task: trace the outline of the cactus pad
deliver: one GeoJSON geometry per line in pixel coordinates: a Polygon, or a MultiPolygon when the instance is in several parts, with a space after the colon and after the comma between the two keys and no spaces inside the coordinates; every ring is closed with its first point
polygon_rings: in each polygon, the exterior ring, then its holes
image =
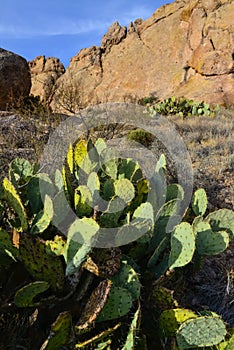
{"type": "Polygon", "coordinates": [[[45,242],[47,249],[46,247],[46,251],[50,254],[54,254],[58,256],[63,255],[64,255],[66,245],[66,241],[62,236],[56,235],[53,240],[46,240],[45,242]]]}
{"type": "Polygon", "coordinates": [[[25,210],[22,202],[15,188],[10,181],[6,178],[4,178],[2,184],[4,192],[4,197],[6,200],[9,206],[12,207],[15,212],[18,216],[19,217],[22,229],[26,231],[28,227],[26,211],[25,210]]]}
{"type": "Polygon", "coordinates": [[[30,307],[34,306],[34,304],[33,300],[36,296],[45,291],[50,287],[48,283],[44,281],[37,281],[29,284],[25,286],[18,290],[17,291],[14,298],[14,301],[17,307],[30,307]]]}
{"type": "Polygon", "coordinates": [[[51,330],[49,335],[47,339],[43,344],[40,349],[41,350],[50,350],[61,349],[68,344],[69,339],[70,337],[71,329],[71,325],[72,321],[71,316],[69,312],[64,312],[60,313],[55,321],[51,326],[51,330]]]}
{"type": "Polygon", "coordinates": [[[118,287],[113,285],[109,294],[107,301],[97,319],[97,322],[100,322],[119,318],[127,314],[130,310],[132,306],[133,301],[131,293],[126,289],[121,287],[118,287]]]}
{"type": "Polygon", "coordinates": [[[10,234],[4,230],[0,228],[0,255],[1,257],[7,255],[11,257],[13,259],[17,258],[19,254],[19,251],[16,246],[15,247],[12,241],[12,238],[10,234]]]}
{"type": "Polygon", "coordinates": [[[119,197],[126,203],[130,202],[134,197],[135,195],[135,189],[133,185],[130,180],[126,179],[119,179],[114,182],[115,194],[119,197]]]}
{"type": "Polygon", "coordinates": [[[169,268],[172,269],[176,267],[180,267],[184,266],[189,263],[192,259],[195,249],[195,236],[193,232],[192,226],[188,223],[184,222],[177,226],[176,227],[172,233],[171,240],[171,250],[169,258],[169,268]]]}
{"type": "Polygon", "coordinates": [[[92,325],[92,324],[100,313],[104,306],[111,289],[112,285],[111,281],[107,279],[99,283],[99,284],[94,290],[89,298],[89,299],[81,315],[78,323],[75,329],[79,331],[85,329],[92,325]]]}
{"type": "Polygon", "coordinates": [[[230,240],[234,239],[234,211],[227,209],[221,209],[216,211],[209,214],[204,220],[210,224],[213,231],[222,231],[224,230],[228,232],[230,239],[230,240]]]}
{"type": "Polygon", "coordinates": [[[9,175],[11,182],[16,186],[18,182],[21,185],[27,181],[33,174],[33,169],[31,164],[28,160],[21,158],[15,158],[10,164],[9,171],[9,175]]]}
{"type": "Polygon", "coordinates": [[[133,268],[124,261],[123,261],[119,272],[114,276],[111,279],[114,285],[115,286],[122,287],[128,290],[131,294],[133,300],[137,300],[140,296],[140,292],[141,286],[138,275],[133,268]]]}
{"type": "Polygon", "coordinates": [[[53,203],[51,199],[48,195],[45,195],[44,208],[38,213],[33,221],[32,226],[30,232],[33,234],[38,234],[44,232],[50,224],[52,220],[54,213],[53,207],[53,203]]]}
{"type": "Polygon", "coordinates": [[[227,332],[226,327],[222,319],[216,316],[210,317],[202,316],[204,317],[199,317],[195,319],[188,320],[181,325],[177,332],[176,336],[179,349],[182,350],[193,348],[196,349],[202,347],[206,347],[216,345],[220,343],[224,339],[227,332]]]}
{"type": "Polygon", "coordinates": [[[25,267],[32,276],[35,279],[48,282],[53,290],[62,289],[64,284],[64,274],[63,263],[61,259],[53,254],[48,254],[47,251],[48,251],[44,240],[38,238],[23,232],[20,236],[19,256],[23,263],[25,267]]]}
{"type": "Polygon", "coordinates": [[[123,350],[130,350],[134,349],[135,346],[137,329],[139,324],[140,314],[140,305],[135,313],[132,321],[130,327],[127,337],[126,341],[122,349],[123,350]]]}
{"type": "Polygon", "coordinates": [[[163,311],[160,317],[159,322],[159,329],[161,336],[166,337],[172,337],[174,336],[182,323],[190,319],[196,319],[198,316],[192,311],[188,309],[176,308],[177,309],[172,309],[163,311]]]}
{"type": "Polygon", "coordinates": [[[225,250],[228,247],[229,243],[229,236],[227,232],[225,231],[221,231],[213,232],[208,222],[199,222],[196,226],[196,245],[197,251],[199,255],[214,255],[219,254],[225,250]]]}
{"type": "Polygon", "coordinates": [[[196,190],[192,198],[192,208],[196,216],[201,216],[205,214],[207,207],[208,202],[206,193],[204,189],[203,188],[199,188],[201,189],[196,190]]]}

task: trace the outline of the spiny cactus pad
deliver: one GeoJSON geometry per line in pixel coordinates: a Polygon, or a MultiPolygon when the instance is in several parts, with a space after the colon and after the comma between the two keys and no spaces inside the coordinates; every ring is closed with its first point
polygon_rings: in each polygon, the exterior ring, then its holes
{"type": "Polygon", "coordinates": [[[10,234],[4,230],[0,228],[0,255],[1,257],[5,255],[6,255],[13,259],[14,260],[18,257],[19,253],[19,251],[16,246],[15,247],[12,241],[12,238],[10,234]]]}
{"type": "Polygon", "coordinates": [[[131,182],[138,169],[140,169],[139,165],[138,163],[133,161],[134,160],[127,158],[129,159],[123,159],[119,167],[118,172],[119,175],[118,176],[119,180],[121,178],[128,178],[131,182]]]}
{"type": "Polygon", "coordinates": [[[130,202],[134,197],[135,195],[135,189],[133,185],[130,180],[126,179],[117,179],[119,180],[115,180],[114,185],[115,190],[115,194],[119,197],[126,203],[130,202]]]}
{"type": "Polygon", "coordinates": [[[167,202],[174,199],[181,199],[181,201],[184,197],[184,192],[182,187],[178,184],[169,184],[167,187],[166,192],[167,190],[166,198],[166,202],[167,202]]]}
{"type": "Polygon", "coordinates": [[[191,319],[183,323],[178,330],[176,336],[179,350],[183,350],[192,348],[196,349],[202,347],[206,347],[215,345],[220,343],[224,339],[227,332],[226,327],[224,323],[221,318],[217,317],[210,317],[202,316],[204,317],[199,317],[195,319],[191,319]]]}
{"type": "Polygon", "coordinates": [[[172,232],[171,241],[171,250],[169,258],[169,267],[170,269],[174,269],[176,267],[180,267],[184,266],[189,263],[192,259],[195,249],[195,236],[193,232],[192,226],[188,223],[184,222],[177,226],[176,226],[175,230],[172,232]]]}
{"type": "Polygon", "coordinates": [[[38,213],[33,221],[32,226],[30,232],[33,234],[38,234],[43,232],[47,229],[51,222],[54,214],[53,205],[52,199],[47,195],[45,195],[44,208],[38,213]]]}
{"type": "Polygon", "coordinates": [[[49,255],[50,254],[54,254],[58,256],[63,255],[64,255],[66,245],[66,241],[62,236],[56,235],[53,240],[46,240],[45,243],[47,248],[46,249],[49,255]]]}
{"type": "Polygon", "coordinates": [[[32,276],[35,279],[48,282],[53,290],[62,289],[64,284],[64,274],[63,263],[61,259],[53,254],[48,254],[46,245],[44,240],[38,238],[23,232],[20,236],[19,256],[25,267],[32,276]]]}
{"type": "Polygon", "coordinates": [[[64,253],[64,257],[67,264],[66,271],[66,276],[74,272],[74,270],[77,270],[86,258],[91,249],[92,245],[94,242],[94,238],[99,229],[99,226],[95,220],[91,218],[84,218],[80,219],[76,219],[70,227],[68,233],[66,248],[64,253]]]}
{"type": "Polygon", "coordinates": [[[50,287],[49,283],[48,283],[44,281],[37,281],[29,284],[25,286],[18,290],[17,291],[14,298],[14,302],[17,307],[30,307],[34,306],[34,304],[33,300],[36,296],[45,291],[50,287]]]}
{"type": "Polygon", "coordinates": [[[207,207],[208,201],[206,193],[204,189],[203,188],[199,188],[201,189],[196,190],[192,198],[192,208],[196,216],[201,216],[205,214],[207,207]]]}
{"type": "Polygon", "coordinates": [[[22,229],[26,231],[28,227],[27,217],[25,209],[19,195],[16,190],[15,188],[10,181],[6,178],[4,178],[2,184],[4,192],[4,197],[8,204],[15,212],[18,216],[20,220],[22,229]]]}
{"type": "Polygon", "coordinates": [[[234,211],[227,209],[220,209],[209,214],[205,219],[205,221],[209,223],[211,226],[213,231],[223,231],[223,230],[227,231],[230,237],[230,240],[234,239],[234,211]]]}
{"type": "Polygon", "coordinates": [[[225,250],[228,247],[229,243],[229,236],[227,232],[225,231],[221,231],[213,232],[208,222],[206,222],[202,221],[197,224],[195,228],[196,230],[196,248],[199,255],[214,255],[219,254],[225,250]]]}
{"type": "Polygon", "coordinates": [[[9,176],[10,180],[14,186],[17,186],[18,182],[21,185],[27,181],[32,175],[33,177],[33,168],[31,164],[28,160],[21,158],[16,158],[10,163],[9,170],[9,176]]]}
{"type": "Polygon", "coordinates": [[[41,210],[43,209],[43,202],[45,194],[47,194],[52,199],[55,193],[55,188],[51,180],[48,175],[43,173],[39,173],[31,178],[27,186],[26,193],[27,191],[27,200],[28,198],[33,213],[36,214],[41,210]],[[41,189],[43,189],[43,194],[41,193],[41,189]]]}
{"type": "Polygon", "coordinates": [[[91,190],[86,186],[84,185],[80,185],[77,189],[79,195],[79,199],[75,204],[75,209],[76,213],[79,217],[86,216],[90,216],[93,210],[93,203],[91,190]]]}
{"type": "Polygon", "coordinates": [[[125,262],[127,261],[123,261],[119,272],[114,276],[111,279],[115,287],[116,286],[122,287],[128,290],[131,294],[133,300],[139,299],[140,295],[141,286],[138,275],[132,267],[125,262]]]}
{"type": "Polygon", "coordinates": [[[97,319],[98,322],[116,319],[125,315],[129,312],[132,306],[133,301],[131,293],[126,289],[121,287],[118,287],[113,285],[110,292],[106,303],[105,303],[104,307],[101,312],[97,319]]]}
{"type": "Polygon", "coordinates": [[[95,320],[100,313],[104,306],[111,289],[112,285],[112,283],[110,280],[106,279],[106,280],[100,282],[99,284],[94,290],[91,294],[88,301],[85,306],[84,310],[83,310],[78,323],[76,327],[76,331],[79,331],[87,328],[92,325],[95,320]]]}
{"type": "Polygon", "coordinates": [[[135,313],[132,321],[130,327],[127,337],[126,341],[122,349],[123,350],[130,350],[134,349],[135,346],[137,329],[139,323],[140,315],[140,305],[135,313]]]}
{"type": "Polygon", "coordinates": [[[71,316],[69,312],[64,312],[60,313],[55,321],[51,326],[51,330],[49,335],[47,339],[43,344],[40,349],[41,350],[52,350],[61,349],[68,344],[71,331],[71,326],[72,320],[71,316]]]}
{"type": "Polygon", "coordinates": [[[172,309],[163,311],[160,317],[159,322],[159,329],[161,336],[166,337],[173,337],[181,324],[186,321],[190,319],[196,319],[198,316],[192,311],[188,309],[176,308],[177,309],[172,309]]]}

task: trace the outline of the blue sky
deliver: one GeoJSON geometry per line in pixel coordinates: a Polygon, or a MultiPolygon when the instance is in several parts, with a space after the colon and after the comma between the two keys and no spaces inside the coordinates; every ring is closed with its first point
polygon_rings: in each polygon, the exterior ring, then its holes
{"type": "Polygon", "coordinates": [[[70,58],[77,54],[80,49],[94,45],[100,45],[102,36],[107,30],[110,25],[117,20],[122,25],[126,25],[138,18],[147,19],[159,6],[172,1],[160,0],[150,0],[146,1],[140,0],[64,0],[7,0],[1,4],[0,21],[0,47],[14,52],[24,57],[28,60],[31,60],[37,56],[41,55],[58,57],[66,67],[69,64],[70,58]]]}

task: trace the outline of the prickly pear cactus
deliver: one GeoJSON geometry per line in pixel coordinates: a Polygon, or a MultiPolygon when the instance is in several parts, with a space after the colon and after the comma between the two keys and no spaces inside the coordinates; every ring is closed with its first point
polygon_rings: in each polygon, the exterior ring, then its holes
{"type": "Polygon", "coordinates": [[[128,265],[126,261],[123,261],[119,272],[111,278],[113,285],[125,288],[130,292],[133,299],[134,300],[138,299],[140,296],[141,285],[139,279],[139,277],[135,270],[131,267],[133,266],[128,265]]]}
{"type": "Polygon", "coordinates": [[[34,172],[33,166],[31,164],[28,160],[21,158],[16,158],[10,163],[9,168],[9,178],[12,183],[16,188],[20,185],[24,184],[33,176],[34,172]]]}
{"type": "Polygon", "coordinates": [[[234,239],[234,211],[227,209],[220,209],[209,214],[205,219],[205,221],[209,223],[211,227],[214,232],[219,231],[225,231],[229,234],[230,240],[234,239]]]}
{"type": "Polygon", "coordinates": [[[112,286],[112,282],[111,281],[107,279],[99,283],[99,284],[93,291],[81,315],[78,323],[76,326],[76,331],[81,331],[90,327],[94,322],[100,313],[104,306],[110,292],[112,286]]]}
{"type": "Polygon", "coordinates": [[[19,257],[25,267],[34,279],[41,281],[45,281],[49,283],[50,287],[54,290],[59,290],[63,288],[64,282],[64,273],[63,262],[61,258],[57,256],[52,253],[48,253],[48,248],[44,240],[38,238],[23,232],[20,236],[19,249],[19,257]]]}
{"type": "Polygon", "coordinates": [[[38,173],[40,174],[37,174],[31,178],[27,185],[26,192],[26,197],[29,202],[31,210],[32,210],[33,214],[38,214],[42,209],[43,211],[43,203],[45,195],[46,194],[51,198],[53,198],[55,191],[54,185],[48,175],[43,173],[38,173]],[[44,195],[42,195],[41,190],[42,187],[44,190],[44,195]]]}
{"type": "Polygon", "coordinates": [[[32,223],[31,230],[29,231],[33,234],[38,234],[43,232],[47,229],[51,222],[54,214],[53,205],[52,199],[47,195],[45,195],[44,207],[35,217],[32,223]]]}
{"type": "Polygon", "coordinates": [[[11,261],[16,261],[19,255],[19,251],[17,247],[13,244],[13,238],[11,234],[0,228],[0,266],[3,262],[4,263],[4,257],[9,257],[11,261]]]}
{"type": "Polygon", "coordinates": [[[176,267],[180,267],[184,266],[189,263],[192,259],[193,255],[195,251],[195,236],[192,227],[189,223],[184,222],[177,226],[176,227],[171,236],[171,249],[169,257],[169,269],[173,269],[176,267]]]}
{"type": "Polygon", "coordinates": [[[46,247],[46,251],[50,254],[52,253],[58,256],[64,255],[65,254],[66,244],[66,240],[62,236],[56,235],[53,240],[46,240],[45,243],[46,247]]]}
{"type": "Polygon", "coordinates": [[[41,350],[54,350],[61,349],[68,344],[70,336],[71,331],[72,321],[71,316],[69,312],[64,312],[60,313],[55,321],[51,326],[51,330],[49,335],[47,339],[43,344],[40,349],[41,350]]]}
{"type": "Polygon", "coordinates": [[[190,319],[196,319],[198,316],[192,311],[188,309],[177,308],[175,309],[171,309],[163,311],[159,319],[159,327],[160,335],[164,337],[174,337],[181,324],[186,321],[190,319]]]}
{"type": "Polygon", "coordinates": [[[191,348],[195,349],[200,348],[216,345],[223,341],[227,333],[226,327],[224,323],[220,317],[216,316],[203,316],[183,322],[177,332],[176,336],[179,350],[191,349],[191,348]]]}
{"type": "Polygon", "coordinates": [[[23,204],[20,197],[12,183],[6,178],[5,177],[2,183],[4,194],[4,198],[7,202],[9,206],[13,209],[18,216],[21,224],[21,229],[25,231],[27,230],[28,226],[27,215],[23,204]]]}
{"type": "Polygon", "coordinates": [[[72,225],[70,226],[67,239],[66,248],[64,252],[64,257],[67,265],[66,270],[66,275],[70,275],[80,267],[87,257],[88,253],[90,252],[95,241],[95,236],[99,230],[99,226],[97,222],[91,218],[84,218],[80,219],[76,219],[72,225]]]}
{"type": "Polygon", "coordinates": [[[135,313],[132,321],[130,327],[127,337],[126,341],[122,349],[123,350],[130,350],[134,349],[136,341],[137,332],[138,324],[139,326],[140,312],[140,305],[135,313]]]}
{"type": "Polygon", "coordinates": [[[207,207],[208,201],[206,193],[204,189],[203,188],[199,188],[201,189],[196,190],[192,198],[192,208],[196,216],[202,216],[205,214],[207,207]]]}
{"type": "Polygon", "coordinates": [[[37,296],[45,291],[50,287],[49,283],[48,283],[44,281],[37,281],[29,284],[23,287],[17,291],[14,297],[14,302],[17,307],[30,307],[34,306],[34,302],[33,299],[37,296]]]}
{"type": "Polygon", "coordinates": [[[133,185],[130,180],[126,179],[122,178],[124,179],[119,179],[114,181],[115,194],[120,198],[126,203],[130,202],[134,197],[135,195],[135,189],[133,185]]]}
{"type": "Polygon", "coordinates": [[[196,245],[197,253],[200,255],[214,255],[219,254],[225,250],[228,247],[229,243],[229,236],[227,232],[225,231],[219,231],[213,232],[208,222],[201,221],[195,226],[196,240],[196,245]]]}
{"type": "Polygon", "coordinates": [[[132,295],[127,289],[120,287],[115,286],[113,285],[109,294],[107,301],[104,306],[100,314],[96,320],[98,322],[100,322],[119,318],[125,315],[129,312],[132,307],[133,301],[132,295]]]}

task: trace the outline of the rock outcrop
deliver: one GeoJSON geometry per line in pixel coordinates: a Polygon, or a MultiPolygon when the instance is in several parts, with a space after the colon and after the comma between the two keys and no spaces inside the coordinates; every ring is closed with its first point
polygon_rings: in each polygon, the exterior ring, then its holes
{"type": "Polygon", "coordinates": [[[22,57],[12,52],[0,48],[0,110],[4,110],[16,103],[18,99],[28,96],[31,86],[31,80],[29,68],[26,60],[22,57]]]}
{"type": "Polygon", "coordinates": [[[65,72],[65,68],[58,58],[51,57],[47,58],[44,56],[38,56],[33,60],[29,62],[30,72],[31,70],[32,84],[31,93],[36,96],[40,96],[42,100],[47,101],[51,99],[53,94],[53,88],[57,79],[65,72]]]}
{"type": "Polygon", "coordinates": [[[162,99],[172,95],[183,96],[197,100],[204,100],[211,103],[222,103],[228,105],[234,103],[234,24],[233,20],[234,6],[234,0],[179,0],[161,7],[148,19],[144,21],[139,19],[129,25],[128,29],[120,26],[118,22],[114,23],[103,38],[100,47],[94,46],[90,48],[81,50],[71,61],[67,71],[57,81],[57,85],[61,84],[65,89],[67,83],[72,81],[80,86],[82,105],[94,104],[110,101],[127,101],[136,100],[152,93],[162,99]]]}

